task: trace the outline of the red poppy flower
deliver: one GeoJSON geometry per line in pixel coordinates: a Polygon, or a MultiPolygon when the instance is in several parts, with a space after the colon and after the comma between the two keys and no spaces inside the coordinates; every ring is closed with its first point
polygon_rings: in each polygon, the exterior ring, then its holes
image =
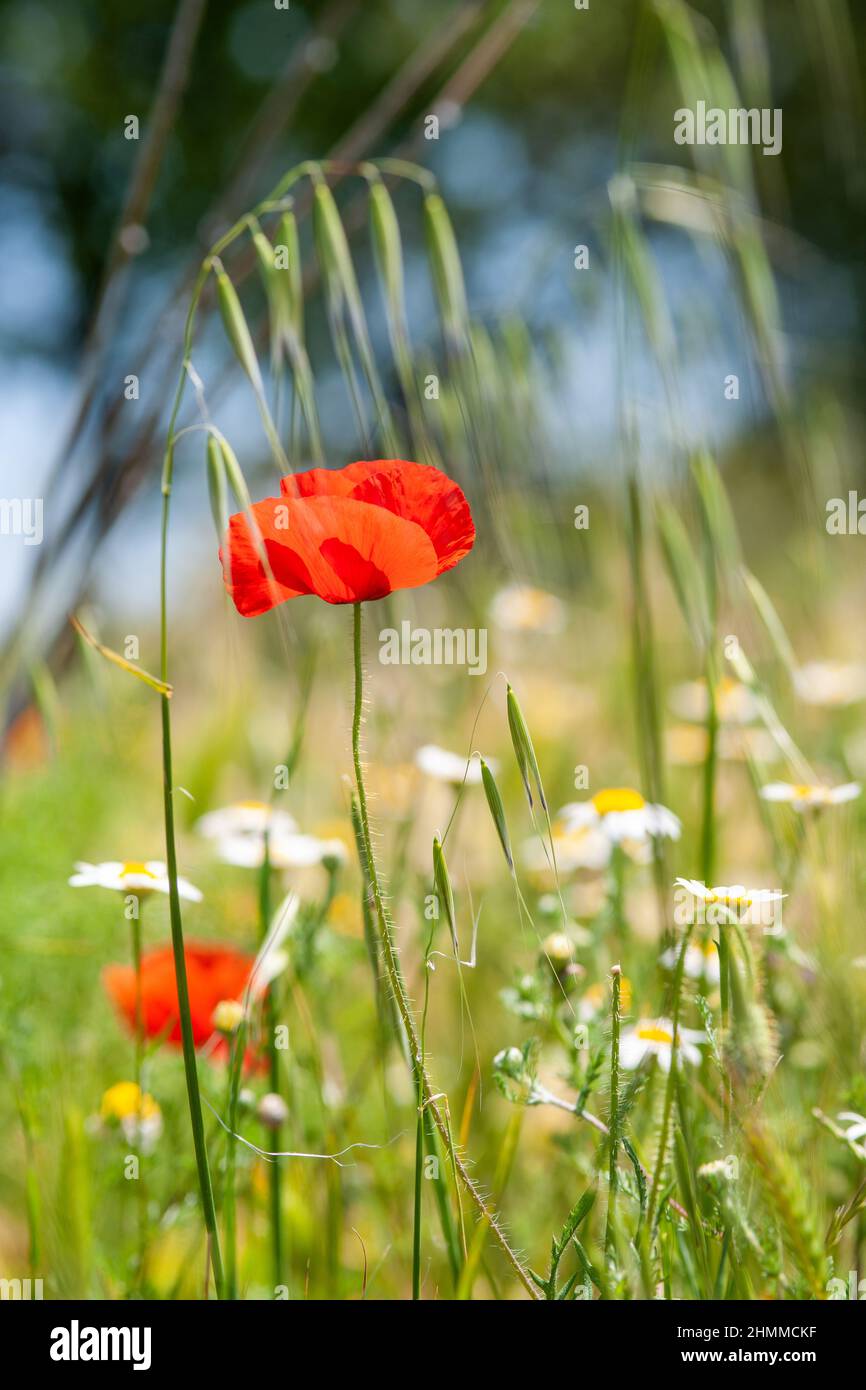
{"type": "Polygon", "coordinates": [[[339,470],[312,469],[281,480],[281,497],[261,500],[251,508],[258,536],[244,512],[231,516],[226,541],[220,552],[225,583],[240,614],[256,616],[290,598],[313,594],[334,605],[379,599],[396,590],[421,586],[454,566],[470,551],[476,537],[468,502],[458,485],[435,467],[397,459],[354,462],[339,470]]]}
{"type": "MultiPolygon", "coordinates": [[[[188,943],[185,950],[193,1038],[197,1047],[206,1042],[214,1033],[212,1018],[215,1007],[221,1000],[242,1000],[255,958],[225,947],[188,943]]],[[[144,953],[141,962],[142,1018],[144,1034],[149,1038],[161,1037],[170,1044],[181,1045],[181,1035],[177,991],[172,947],[168,946],[144,953]]],[[[104,968],[103,982],[111,1000],[131,1029],[135,1028],[136,1004],[136,983],[133,966],[115,964],[104,968]]]]}

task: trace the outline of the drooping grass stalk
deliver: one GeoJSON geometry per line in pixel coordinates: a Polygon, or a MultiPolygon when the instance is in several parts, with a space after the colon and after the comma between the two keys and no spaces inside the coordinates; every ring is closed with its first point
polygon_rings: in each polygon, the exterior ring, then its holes
{"type": "Polygon", "coordinates": [[[451,1132],[423,1064],[417,1030],[400,968],[390,920],[385,904],[373,850],[366,791],[361,755],[360,738],[363,709],[362,617],[360,602],[353,605],[353,644],[355,689],[352,734],[353,763],[358,797],[359,818],[366,864],[365,868],[370,884],[386,974],[408,1042],[414,1078],[418,1079],[425,1110],[430,1113],[449,1160],[481,1217],[485,1219],[519,1280],[533,1299],[540,1298],[529,1274],[507,1240],[496,1215],[488,1206],[469,1174],[453,1143],[451,1132]]]}
{"type": "MultiPolygon", "coordinates": [[[[164,814],[171,931],[186,1084],[199,1187],[215,1282],[219,1298],[223,1285],[223,1272],[212,1185],[205,1138],[190,1007],[178,882],[174,819],[171,723],[168,693],[161,697],[164,814]]],[[[166,456],[162,487],[163,495],[161,535],[160,582],[160,638],[162,679],[167,685],[167,545],[172,473],[172,451],[170,446],[166,456]]]]}
{"type": "MultiPolygon", "coordinates": [[[[283,1283],[282,1222],[282,1175],[279,1162],[274,1160],[269,1169],[269,1195],[273,1281],[276,1288],[283,1283]]],[[[271,1092],[278,1094],[280,1089],[279,1060],[276,1045],[276,1009],[274,993],[275,985],[272,981],[266,992],[264,1003],[264,1020],[267,1037],[267,1051],[271,1092]]],[[[263,840],[263,857],[259,887],[259,925],[260,945],[265,939],[269,929],[271,910],[270,894],[271,882],[271,870],[268,832],[266,828],[263,840]]],[[[281,1132],[278,1127],[274,1132],[272,1148],[278,1152],[281,1148],[281,1132]]]]}
{"type": "Polygon", "coordinates": [[[609,1256],[613,1247],[615,1235],[615,1217],[619,1128],[619,1062],[621,1011],[621,967],[615,964],[611,969],[611,1040],[609,1138],[609,1166],[608,1199],[605,1239],[605,1250],[609,1256]]]}

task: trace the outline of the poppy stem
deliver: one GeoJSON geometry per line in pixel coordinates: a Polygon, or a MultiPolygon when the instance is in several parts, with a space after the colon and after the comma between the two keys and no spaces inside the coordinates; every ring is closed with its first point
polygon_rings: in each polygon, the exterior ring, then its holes
{"type": "Polygon", "coordinates": [[[386,973],[408,1044],[414,1078],[417,1082],[423,1110],[430,1115],[444,1145],[448,1159],[482,1218],[486,1221],[519,1280],[532,1298],[537,1300],[541,1297],[528,1272],[510,1245],[501,1227],[497,1214],[490,1209],[468,1172],[452,1140],[450,1128],[439,1105],[439,1095],[435,1093],[425,1068],[417,1030],[400,968],[391,921],[385,904],[373,850],[360,744],[363,703],[362,612],[360,602],[353,605],[354,703],[352,733],[352,752],[358,800],[358,807],[366,874],[370,887],[386,973]]]}
{"type": "MultiPolygon", "coordinates": [[[[197,1071],[197,1062],[192,1027],[178,883],[174,820],[171,730],[169,695],[161,695],[164,814],[171,931],[185,1074],[195,1155],[204,1220],[209,1239],[210,1254],[218,1297],[222,1297],[223,1273],[215,1208],[205,1137],[197,1071]]],[[[167,685],[167,538],[171,484],[169,475],[163,479],[160,578],[161,640],[161,667],[164,681],[167,685]]]]}

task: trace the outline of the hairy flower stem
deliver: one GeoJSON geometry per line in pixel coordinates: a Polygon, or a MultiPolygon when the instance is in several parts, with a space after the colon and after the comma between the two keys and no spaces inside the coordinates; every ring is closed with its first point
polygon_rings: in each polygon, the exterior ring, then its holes
{"type": "MultiPolygon", "coordinates": [[[[222,1296],[223,1274],[214,1200],[205,1138],[191,1018],[180,902],[178,890],[173,795],[173,781],[169,695],[164,693],[161,697],[162,713],[162,746],[164,814],[171,931],[186,1083],[198,1178],[203,1212],[218,1298],[222,1296]]],[[[170,476],[164,476],[161,541],[161,670],[163,682],[167,684],[167,544],[169,505],[171,487],[170,476]]],[[[169,474],[170,455],[165,470],[169,474]]]]}
{"type": "Polygon", "coordinates": [[[353,608],[354,672],[355,685],[352,736],[353,760],[364,854],[387,977],[407,1040],[413,1067],[413,1076],[417,1081],[425,1112],[430,1114],[445,1148],[445,1152],[481,1217],[485,1219],[519,1280],[532,1298],[541,1299],[519,1257],[512,1249],[500,1227],[496,1214],[491,1211],[469,1174],[453,1143],[450,1131],[423,1063],[418,1035],[398,961],[390,919],[385,905],[373,850],[360,746],[360,736],[363,710],[362,625],[361,603],[354,603],[353,608]]]}

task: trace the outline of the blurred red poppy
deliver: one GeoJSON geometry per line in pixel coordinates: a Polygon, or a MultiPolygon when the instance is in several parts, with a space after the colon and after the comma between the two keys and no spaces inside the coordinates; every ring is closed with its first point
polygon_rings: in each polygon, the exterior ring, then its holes
{"type": "Polygon", "coordinates": [[[290,598],[313,594],[334,605],[379,599],[396,590],[421,586],[454,566],[471,550],[476,535],[467,499],[458,485],[435,467],[397,459],[354,462],[339,470],[312,469],[281,480],[281,497],[261,500],[250,509],[260,534],[256,535],[245,512],[232,515],[221,555],[225,584],[240,614],[256,616],[290,598]],[[263,547],[268,567],[261,561],[263,547]]]}
{"type": "MultiPolygon", "coordinates": [[[[221,1000],[242,1000],[255,958],[222,946],[187,943],[185,953],[194,1044],[199,1047],[214,1034],[212,1018],[215,1007],[221,1000]]],[[[171,946],[144,953],[141,961],[143,1030],[147,1038],[162,1038],[170,1044],[181,1045],[181,1033],[173,954],[171,946]]],[[[111,1000],[131,1029],[135,1029],[136,989],[135,971],[132,966],[115,964],[105,967],[102,981],[111,1000]]]]}

